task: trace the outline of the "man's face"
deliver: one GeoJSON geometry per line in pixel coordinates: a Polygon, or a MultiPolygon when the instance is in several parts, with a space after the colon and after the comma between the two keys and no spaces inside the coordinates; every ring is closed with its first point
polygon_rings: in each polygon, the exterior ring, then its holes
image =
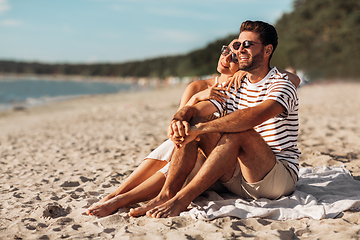
{"type": "Polygon", "coordinates": [[[264,46],[261,42],[259,38],[257,33],[247,31],[243,31],[239,36],[238,40],[241,44],[240,48],[237,51],[238,58],[239,62],[239,69],[245,71],[252,73],[251,72],[256,69],[263,66],[264,64],[264,46]],[[244,48],[243,44],[245,41],[249,41],[253,44],[250,47],[246,48],[244,48]]]}

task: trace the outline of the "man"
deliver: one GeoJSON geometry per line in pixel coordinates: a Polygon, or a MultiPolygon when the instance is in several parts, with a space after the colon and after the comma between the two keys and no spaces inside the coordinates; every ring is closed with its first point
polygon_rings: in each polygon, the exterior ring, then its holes
{"type": "Polygon", "coordinates": [[[192,200],[206,190],[214,183],[218,181],[230,191],[242,197],[255,199],[263,197],[273,199],[289,194],[294,190],[297,181],[299,149],[297,149],[298,121],[297,113],[298,103],[296,88],[288,79],[286,75],[282,74],[275,68],[270,68],[269,63],[273,53],[277,46],[277,34],[274,27],[261,21],[247,21],[241,24],[239,39],[232,46],[237,55],[240,69],[248,72],[238,89],[232,88],[224,104],[214,100],[201,102],[193,107],[185,107],[177,112],[169,126],[168,131],[169,136],[178,147],[172,157],[167,179],[159,195],[144,206],[130,211],[130,216],[137,216],[145,214],[152,217],[165,217],[176,216],[186,209],[192,200]],[[202,150],[207,158],[193,179],[183,188],[184,182],[195,166],[198,147],[202,150]],[[198,117],[204,117],[216,111],[223,114],[226,110],[227,115],[212,121],[200,121],[198,117]]]}

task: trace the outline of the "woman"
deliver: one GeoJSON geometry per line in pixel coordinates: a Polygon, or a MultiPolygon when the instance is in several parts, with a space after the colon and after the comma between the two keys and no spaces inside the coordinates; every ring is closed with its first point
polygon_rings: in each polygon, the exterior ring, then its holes
{"type": "MultiPolygon", "coordinates": [[[[94,204],[87,210],[87,214],[102,217],[106,216],[114,212],[119,208],[128,206],[134,203],[145,201],[154,198],[160,191],[165,181],[169,161],[175,145],[169,140],[167,140],[150,154],[128,178],[121,184],[119,188],[98,202],[94,204]]],[[[221,75],[219,77],[193,82],[187,87],[182,97],[179,109],[186,105],[193,105],[200,101],[206,100],[212,98],[223,102],[225,95],[219,91],[224,90],[226,86],[231,86],[234,80],[229,81],[229,78],[235,74],[238,70],[238,61],[235,54],[232,51],[231,47],[227,46],[223,46],[218,63],[217,70],[221,75]]],[[[295,84],[300,81],[298,77],[292,74],[290,77],[295,84]]],[[[236,79],[241,79],[245,72],[239,72],[236,79]]],[[[130,215],[132,214],[131,210],[130,215]]]]}

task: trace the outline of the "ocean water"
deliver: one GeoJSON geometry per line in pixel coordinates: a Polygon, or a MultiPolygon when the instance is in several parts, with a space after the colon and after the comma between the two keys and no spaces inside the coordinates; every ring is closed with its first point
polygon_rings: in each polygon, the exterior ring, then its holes
{"type": "Polygon", "coordinates": [[[103,82],[70,81],[68,80],[64,81],[58,80],[47,80],[21,79],[13,80],[15,79],[8,80],[4,79],[0,79],[0,111],[3,111],[11,109],[20,109],[50,103],[48,102],[60,101],[85,95],[103,94],[114,93],[122,91],[138,90],[138,85],[127,83],[103,82]]]}

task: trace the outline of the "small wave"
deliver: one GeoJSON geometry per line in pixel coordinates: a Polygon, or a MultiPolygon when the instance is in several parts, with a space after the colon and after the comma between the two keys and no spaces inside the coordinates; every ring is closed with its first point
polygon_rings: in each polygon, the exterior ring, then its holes
{"type": "Polygon", "coordinates": [[[29,97],[23,101],[13,101],[9,103],[0,103],[0,112],[2,111],[15,110],[23,110],[27,108],[43,105],[50,104],[48,103],[58,102],[62,101],[79,97],[85,95],[73,95],[71,96],[67,95],[69,96],[65,96],[49,97],[48,96],[37,98],[33,98],[29,97]]]}
{"type": "Polygon", "coordinates": [[[87,95],[105,94],[114,93],[122,91],[130,91],[137,90],[137,87],[132,84],[120,83],[96,82],[65,81],[43,80],[27,80],[24,79],[20,80],[16,80],[8,81],[0,80],[0,111],[5,111],[13,109],[16,110],[22,110],[27,108],[65,100],[87,95]]]}

